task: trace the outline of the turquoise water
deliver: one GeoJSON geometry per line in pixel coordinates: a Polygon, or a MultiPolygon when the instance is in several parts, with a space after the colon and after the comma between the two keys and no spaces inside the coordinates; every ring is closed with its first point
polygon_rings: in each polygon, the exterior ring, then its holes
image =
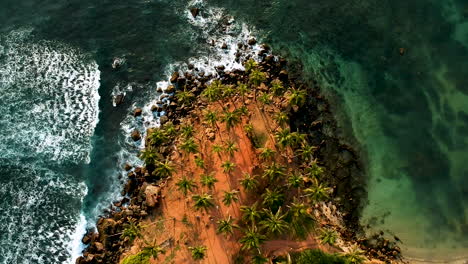
{"type": "Polygon", "coordinates": [[[127,1],[123,3],[112,1],[20,1],[2,0],[0,4],[0,195],[0,263],[71,263],[73,254],[79,253],[81,235],[111,201],[119,197],[123,162],[134,155],[141,145],[128,139],[128,132],[135,128],[142,129],[158,119],[146,113],[142,119],[135,120],[129,115],[136,106],[149,108],[159,81],[166,80],[168,71],[189,60],[206,69],[229,58],[231,49],[222,52],[208,44],[213,40],[233,44],[248,37],[242,23],[287,58],[300,64],[305,77],[319,80],[340,121],[342,135],[359,148],[368,170],[368,200],[364,206],[362,223],[370,227],[368,231],[383,229],[401,238],[407,257],[431,259],[453,259],[468,252],[468,170],[464,165],[468,157],[468,4],[460,0],[443,1],[299,0],[174,1],[164,0],[127,1]],[[239,26],[233,30],[224,30],[222,14],[230,14],[239,26]],[[188,6],[202,6],[202,18],[193,21],[188,13],[188,6]],[[125,103],[114,108],[112,95],[126,92],[125,103]],[[113,71],[111,64],[115,57],[124,58],[126,62],[122,68],[113,71]],[[218,57],[209,57],[210,54],[223,54],[218,57]]]}

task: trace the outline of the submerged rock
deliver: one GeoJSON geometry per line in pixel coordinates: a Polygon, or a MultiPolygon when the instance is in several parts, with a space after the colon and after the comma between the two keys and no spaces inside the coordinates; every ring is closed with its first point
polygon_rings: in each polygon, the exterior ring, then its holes
{"type": "Polygon", "coordinates": [[[142,114],[142,109],[140,108],[136,108],[134,111],[133,116],[136,117],[143,115],[142,114]]]}
{"type": "Polygon", "coordinates": [[[199,15],[200,9],[198,8],[191,8],[190,11],[193,17],[195,18],[199,15]]]}

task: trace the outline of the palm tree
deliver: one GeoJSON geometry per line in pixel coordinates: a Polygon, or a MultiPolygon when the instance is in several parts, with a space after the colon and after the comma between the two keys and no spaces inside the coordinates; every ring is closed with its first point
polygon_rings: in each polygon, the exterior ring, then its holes
{"type": "Polygon", "coordinates": [[[279,165],[274,162],[272,164],[266,167],[262,176],[265,178],[268,178],[271,183],[280,177],[281,177],[285,175],[285,167],[279,165]]]}
{"type": "Polygon", "coordinates": [[[246,222],[250,222],[253,226],[255,224],[257,220],[261,218],[261,211],[260,211],[257,209],[258,205],[258,203],[256,202],[250,206],[242,206],[241,205],[240,210],[242,213],[242,221],[248,223],[246,222]]]}
{"type": "Polygon", "coordinates": [[[275,154],[277,152],[272,149],[268,148],[261,148],[260,151],[260,156],[259,154],[260,159],[264,160],[264,161],[268,159],[271,159],[275,154]]]}
{"type": "Polygon", "coordinates": [[[219,153],[220,153],[224,150],[222,146],[218,144],[213,144],[212,147],[212,151],[217,154],[219,155],[219,153]]]}
{"type": "Polygon", "coordinates": [[[166,122],[168,123],[164,124],[163,128],[165,132],[165,134],[169,136],[173,136],[177,135],[177,131],[173,123],[171,122],[166,122]]]}
{"type": "Polygon", "coordinates": [[[295,236],[303,239],[307,237],[308,233],[312,230],[312,228],[315,224],[315,220],[309,212],[309,206],[302,202],[295,200],[289,205],[288,204],[289,209],[288,213],[287,220],[290,224],[291,228],[295,235],[295,236]]]}
{"type": "Polygon", "coordinates": [[[196,188],[197,188],[197,186],[194,181],[185,177],[184,177],[175,184],[178,186],[178,190],[183,192],[184,195],[187,195],[188,191],[193,192],[193,189],[196,188]]]}
{"type": "Polygon", "coordinates": [[[232,85],[226,85],[223,90],[222,93],[225,98],[228,98],[234,95],[236,91],[232,85]]]}
{"type": "Polygon", "coordinates": [[[239,150],[235,143],[231,141],[229,141],[226,143],[226,147],[223,149],[231,156],[233,156],[235,152],[239,150]]]}
{"type": "Polygon", "coordinates": [[[237,90],[239,94],[240,95],[241,95],[243,103],[244,102],[245,102],[244,98],[245,96],[248,92],[249,91],[247,85],[243,83],[239,82],[237,84],[237,90]]]}
{"type": "Polygon", "coordinates": [[[160,129],[155,129],[148,135],[148,139],[151,145],[155,146],[159,146],[168,141],[168,138],[165,132],[166,131],[164,131],[160,129]]]}
{"type": "Polygon", "coordinates": [[[256,68],[258,65],[258,64],[255,60],[251,59],[248,60],[244,63],[245,71],[248,73],[252,70],[256,68]]]}
{"type": "Polygon", "coordinates": [[[220,99],[222,92],[222,88],[223,86],[220,80],[215,80],[205,88],[201,94],[201,96],[207,99],[208,101],[213,102],[218,101],[216,100],[220,99]]]}
{"type": "Polygon", "coordinates": [[[201,175],[201,184],[206,187],[210,189],[212,189],[214,186],[217,181],[218,183],[218,180],[214,177],[211,175],[201,175]]]}
{"type": "Polygon", "coordinates": [[[130,243],[134,243],[132,242],[137,238],[141,238],[142,236],[141,230],[142,226],[141,225],[136,223],[136,219],[132,218],[127,218],[129,222],[123,225],[124,228],[122,232],[121,237],[122,239],[127,238],[128,238],[130,243]]]}
{"type": "Polygon", "coordinates": [[[271,209],[271,211],[276,212],[281,205],[282,207],[285,198],[284,194],[280,192],[277,190],[270,190],[268,187],[262,195],[263,203],[266,207],[267,207],[271,209]]]}
{"type": "Polygon", "coordinates": [[[147,245],[141,249],[141,255],[146,257],[149,258],[153,257],[155,260],[161,252],[163,255],[165,252],[165,250],[161,247],[154,244],[152,245],[147,245]]]}
{"type": "Polygon", "coordinates": [[[240,184],[242,185],[245,190],[254,190],[256,187],[258,183],[254,176],[250,175],[249,173],[245,173],[243,178],[244,179],[240,180],[240,184]]]}
{"type": "Polygon", "coordinates": [[[275,138],[277,142],[281,147],[285,147],[290,146],[292,145],[292,141],[290,129],[288,128],[284,128],[286,129],[282,129],[275,134],[275,138]]]}
{"type": "Polygon", "coordinates": [[[192,196],[192,200],[193,199],[195,203],[194,204],[196,210],[202,210],[200,209],[209,210],[207,209],[214,206],[213,202],[213,198],[212,195],[205,193],[204,193],[200,195],[196,195],[192,196]]]}
{"type": "Polygon", "coordinates": [[[258,98],[259,101],[264,104],[267,105],[271,104],[271,99],[269,94],[267,93],[262,93],[258,98]]]}
{"type": "Polygon", "coordinates": [[[257,228],[254,226],[244,231],[244,236],[238,241],[242,244],[241,249],[245,250],[256,249],[258,250],[261,244],[266,240],[266,236],[265,236],[258,232],[257,228]]]}
{"type": "Polygon", "coordinates": [[[287,124],[288,124],[289,120],[289,117],[287,113],[285,112],[279,112],[275,114],[274,119],[278,124],[278,125],[282,127],[287,124]]]}
{"type": "Polygon", "coordinates": [[[246,116],[250,113],[249,112],[248,108],[244,105],[245,106],[242,106],[238,108],[235,110],[238,114],[238,115],[242,116],[246,116]]]}
{"type": "Polygon", "coordinates": [[[141,152],[140,157],[147,165],[155,165],[158,161],[160,159],[160,155],[149,148],[146,148],[141,152]]]}
{"type": "Polygon", "coordinates": [[[332,189],[328,187],[326,187],[315,178],[313,178],[313,182],[312,186],[304,190],[306,194],[305,196],[309,197],[313,202],[320,202],[329,199],[332,189]]]}
{"type": "Polygon", "coordinates": [[[195,95],[189,91],[188,91],[184,89],[184,91],[180,91],[176,92],[175,96],[180,103],[185,104],[189,104],[195,99],[195,95]]]}
{"type": "Polygon", "coordinates": [[[217,222],[218,226],[217,229],[217,233],[221,233],[227,235],[232,235],[234,230],[234,228],[238,228],[238,225],[234,224],[234,219],[231,218],[229,215],[227,219],[218,220],[217,222]]]}
{"type": "Polygon", "coordinates": [[[283,95],[283,94],[285,91],[283,84],[279,79],[276,79],[271,82],[271,89],[274,95],[279,96],[283,95]]]}
{"type": "Polygon", "coordinates": [[[232,191],[224,191],[223,203],[227,206],[229,206],[233,203],[231,202],[237,202],[239,199],[238,195],[239,191],[235,190],[230,190],[232,191]]]}
{"type": "Polygon", "coordinates": [[[205,167],[205,163],[203,159],[204,158],[202,158],[198,156],[196,156],[194,160],[196,165],[197,166],[202,169],[206,168],[205,167]]]}
{"type": "Polygon", "coordinates": [[[344,255],[350,264],[359,264],[363,263],[368,260],[367,259],[364,255],[364,251],[360,249],[358,245],[353,245],[353,246],[349,248],[347,253],[344,255]]]}
{"type": "Polygon", "coordinates": [[[304,134],[297,132],[293,132],[290,134],[292,146],[296,147],[300,145],[305,142],[306,142],[306,134],[304,134]]]}
{"type": "Polygon", "coordinates": [[[189,153],[197,153],[198,151],[198,146],[192,138],[188,139],[180,145],[180,148],[186,152],[189,153]]]}
{"type": "Polygon", "coordinates": [[[298,188],[298,189],[302,187],[304,183],[303,176],[297,173],[292,173],[287,179],[287,185],[290,187],[294,188],[298,188]]]}
{"type": "Polygon", "coordinates": [[[299,89],[291,89],[291,92],[289,96],[289,101],[290,105],[295,106],[302,106],[306,101],[307,94],[305,90],[299,89]]]}
{"type": "Polygon", "coordinates": [[[226,123],[226,126],[228,130],[236,125],[240,122],[239,113],[235,111],[231,112],[227,111],[223,114],[222,121],[226,123]]]}
{"type": "Polygon", "coordinates": [[[191,125],[185,125],[181,127],[181,133],[184,138],[187,139],[193,136],[194,131],[194,127],[191,125]]]}
{"type": "Polygon", "coordinates": [[[253,136],[254,128],[253,130],[253,125],[251,124],[246,124],[244,127],[244,131],[246,132],[247,136],[251,137],[253,136]]]}
{"type": "Polygon", "coordinates": [[[307,161],[312,160],[313,155],[317,147],[308,145],[309,144],[303,144],[302,148],[299,151],[303,160],[307,161]]]}
{"type": "Polygon", "coordinates": [[[252,257],[252,264],[264,264],[268,262],[268,258],[264,257],[260,255],[254,255],[256,256],[252,257]]]}
{"type": "Polygon", "coordinates": [[[192,258],[195,260],[200,260],[204,258],[205,258],[206,254],[207,248],[206,246],[198,246],[194,247],[189,247],[189,249],[191,252],[192,258]]]}
{"type": "Polygon", "coordinates": [[[236,165],[230,161],[226,161],[222,163],[221,167],[223,168],[223,172],[225,173],[229,173],[234,170],[234,169],[236,165]]]}
{"type": "Polygon", "coordinates": [[[328,228],[321,230],[321,234],[319,237],[321,241],[321,244],[327,244],[331,246],[334,246],[336,242],[337,236],[337,234],[335,230],[328,228]]]}
{"type": "Polygon", "coordinates": [[[273,213],[269,210],[265,210],[265,214],[266,218],[259,223],[261,226],[267,230],[267,232],[277,235],[281,234],[287,230],[289,228],[287,222],[283,219],[287,216],[285,214],[281,214],[281,208],[275,213],[273,213]]]}
{"type": "Polygon", "coordinates": [[[204,116],[205,120],[208,124],[212,126],[216,126],[216,122],[218,121],[218,115],[216,111],[212,111],[208,110],[209,111],[206,111],[204,116]]]}
{"type": "Polygon", "coordinates": [[[154,176],[158,176],[160,178],[165,178],[170,177],[175,170],[174,166],[173,165],[167,158],[165,162],[159,162],[157,163],[154,171],[153,170],[153,174],[154,176]]]}
{"type": "Polygon", "coordinates": [[[318,163],[316,159],[312,161],[309,166],[305,169],[305,173],[309,176],[316,178],[318,178],[324,173],[324,169],[318,165],[318,163]]]}
{"type": "Polygon", "coordinates": [[[265,73],[258,69],[252,69],[250,72],[249,77],[249,81],[255,86],[259,86],[261,83],[266,81],[267,77],[266,73],[265,73]]]}

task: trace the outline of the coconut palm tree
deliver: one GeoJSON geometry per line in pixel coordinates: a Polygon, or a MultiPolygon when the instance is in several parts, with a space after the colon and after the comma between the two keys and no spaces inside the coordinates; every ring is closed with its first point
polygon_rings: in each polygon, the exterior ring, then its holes
{"type": "Polygon", "coordinates": [[[273,213],[269,210],[265,210],[264,209],[266,218],[258,223],[268,232],[273,234],[278,235],[283,233],[289,228],[287,223],[284,219],[286,216],[286,214],[281,214],[281,208],[279,208],[276,213],[273,213]]]}
{"type": "Polygon", "coordinates": [[[230,161],[226,161],[222,163],[221,167],[223,168],[223,172],[225,173],[229,173],[233,171],[236,165],[232,162],[230,161]]]}
{"type": "Polygon", "coordinates": [[[260,255],[256,255],[252,257],[252,264],[263,264],[267,263],[269,259],[260,255]]]}
{"type": "Polygon", "coordinates": [[[155,244],[151,245],[148,245],[147,243],[147,245],[143,247],[140,254],[145,257],[149,258],[153,257],[155,260],[161,252],[163,255],[165,252],[165,250],[161,247],[155,244]]]}
{"type": "Polygon", "coordinates": [[[279,207],[283,205],[285,197],[283,193],[278,191],[277,189],[271,191],[268,187],[262,195],[263,203],[266,207],[270,208],[271,211],[276,212],[279,208],[279,207]]]}
{"type": "Polygon", "coordinates": [[[237,90],[238,94],[242,97],[242,101],[245,102],[245,96],[249,91],[247,85],[243,83],[239,82],[237,82],[237,90]]]}
{"type": "Polygon", "coordinates": [[[185,125],[181,127],[181,135],[186,139],[187,139],[193,136],[194,130],[194,129],[193,125],[185,125]]]}
{"type": "Polygon", "coordinates": [[[128,222],[123,225],[123,230],[121,236],[122,239],[127,238],[129,239],[130,243],[134,243],[132,242],[137,238],[141,238],[142,236],[141,230],[142,226],[140,224],[136,223],[136,219],[132,218],[127,218],[128,222]]]}
{"type": "Polygon", "coordinates": [[[264,104],[267,105],[271,104],[272,101],[270,95],[267,93],[260,93],[262,94],[258,97],[258,101],[259,101],[264,104]]]}
{"type": "Polygon", "coordinates": [[[278,124],[278,125],[282,127],[287,124],[288,124],[289,120],[289,117],[287,113],[285,112],[279,112],[274,115],[274,119],[278,124]]]}
{"type": "Polygon", "coordinates": [[[251,137],[253,136],[254,128],[253,130],[253,125],[251,124],[246,124],[244,127],[244,131],[246,132],[247,136],[251,137]]]}
{"type": "Polygon", "coordinates": [[[209,110],[205,112],[204,118],[207,123],[213,127],[217,125],[216,124],[219,118],[218,115],[219,114],[215,111],[211,111],[209,110]]]}
{"type": "Polygon", "coordinates": [[[155,151],[149,148],[146,148],[141,152],[140,157],[147,165],[154,165],[158,162],[161,157],[158,153],[154,152],[155,151]]]}
{"type": "Polygon", "coordinates": [[[168,138],[165,132],[166,131],[164,131],[160,129],[154,129],[147,137],[151,145],[156,146],[156,147],[159,146],[168,141],[168,138]]]}
{"type": "Polygon", "coordinates": [[[273,162],[272,164],[266,167],[262,176],[262,177],[267,178],[268,178],[271,183],[280,177],[281,177],[285,175],[285,171],[286,171],[285,167],[282,166],[277,164],[278,163],[273,162]]]}
{"type": "Polygon", "coordinates": [[[306,142],[306,138],[307,136],[308,135],[297,132],[293,132],[290,134],[291,140],[291,145],[295,147],[299,146],[305,142],[306,142]]]}
{"type": "Polygon", "coordinates": [[[170,177],[175,170],[174,166],[173,166],[172,162],[166,159],[166,161],[157,163],[155,168],[153,172],[153,175],[158,177],[161,178],[165,178],[170,177]]]}
{"type": "Polygon", "coordinates": [[[248,60],[244,63],[245,71],[248,73],[252,70],[256,68],[257,68],[258,64],[255,60],[251,59],[248,60]]]}
{"type": "Polygon", "coordinates": [[[194,181],[185,177],[184,177],[175,184],[178,186],[178,190],[183,192],[184,195],[187,195],[188,191],[193,192],[193,189],[196,188],[197,188],[197,186],[194,181]]]}
{"type": "Polygon", "coordinates": [[[305,174],[311,177],[318,178],[324,173],[324,170],[322,166],[321,168],[318,164],[317,159],[313,160],[307,168],[305,168],[305,174]]]}
{"type": "Polygon", "coordinates": [[[271,91],[272,91],[274,95],[278,96],[282,96],[284,94],[285,90],[285,89],[282,82],[278,79],[276,79],[271,82],[271,91]]]}
{"type": "Polygon", "coordinates": [[[287,179],[287,184],[289,187],[296,188],[298,189],[302,187],[304,183],[303,176],[297,173],[293,173],[289,175],[287,179]]]}
{"type": "Polygon", "coordinates": [[[189,247],[189,249],[191,252],[192,258],[195,260],[199,260],[204,259],[206,255],[207,247],[205,246],[197,246],[195,247],[189,247]]]}
{"type": "Polygon", "coordinates": [[[308,233],[312,230],[312,228],[315,224],[315,220],[310,213],[310,209],[308,205],[295,199],[288,207],[289,209],[287,217],[287,222],[289,222],[292,230],[295,236],[303,239],[307,237],[308,233]]]}
{"type": "Polygon", "coordinates": [[[258,250],[261,244],[266,240],[266,236],[262,235],[257,229],[255,226],[245,229],[244,232],[244,236],[238,241],[242,244],[241,249],[245,250],[256,249],[258,250]]]}
{"type": "Polygon", "coordinates": [[[321,240],[321,244],[326,244],[332,246],[334,246],[336,242],[337,236],[337,234],[335,230],[328,228],[324,228],[326,229],[322,229],[319,238],[321,240]]]}
{"type": "Polygon", "coordinates": [[[167,136],[173,136],[177,135],[177,131],[173,123],[171,122],[167,122],[163,127],[164,131],[167,136]]]}
{"type": "Polygon", "coordinates": [[[203,159],[204,158],[202,158],[199,156],[195,156],[194,163],[195,161],[196,166],[202,169],[206,168],[205,167],[205,163],[203,159]]]}
{"type": "Polygon", "coordinates": [[[306,161],[308,161],[312,160],[313,155],[317,147],[308,145],[309,144],[303,144],[301,148],[298,152],[300,153],[302,159],[306,161]]]}
{"type": "Polygon", "coordinates": [[[250,206],[242,206],[241,205],[240,210],[242,213],[242,221],[247,223],[250,222],[253,226],[256,222],[256,221],[260,219],[262,215],[261,211],[258,210],[258,203],[256,202],[250,206]]]}
{"type": "Polygon", "coordinates": [[[364,255],[364,251],[360,249],[358,245],[353,245],[353,246],[349,248],[347,253],[344,255],[349,262],[351,264],[359,264],[363,263],[368,260],[367,259],[364,255]]]}
{"type": "Polygon", "coordinates": [[[233,156],[235,152],[239,150],[235,143],[231,141],[228,141],[226,144],[225,148],[223,149],[231,156],[233,156]]]}
{"type": "Polygon", "coordinates": [[[224,191],[223,203],[227,206],[229,206],[233,203],[231,202],[237,202],[239,199],[238,195],[239,191],[235,190],[230,190],[232,191],[224,191]]]}
{"type": "Polygon", "coordinates": [[[277,142],[277,144],[284,148],[284,147],[291,146],[293,142],[292,140],[291,133],[289,128],[285,128],[283,129],[282,129],[275,134],[275,138],[277,142]]]}
{"type": "Polygon", "coordinates": [[[244,105],[245,106],[242,106],[238,108],[235,110],[238,114],[240,116],[246,116],[250,113],[249,112],[248,108],[244,105]]]}
{"type": "Polygon", "coordinates": [[[206,175],[201,175],[201,184],[209,189],[212,189],[214,186],[217,181],[218,183],[218,180],[210,174],[206,175]]]}
{"type": "Polygon", "coordinates": [[[263,72],[259,69],[253,69],[250,71],[249,78],[250,83],[254,85],[255,86],[259,86],[261,83],[266,81],[267,77],[266,73],[263,72]]]}
{"type": "Polygon", "coordinates": [[[185,140],[180,146],[181,149],[188,153],[197,153],[198,151],[198,146],[192,138],[185,140]]]}
{"type": "Polygon", "coordinates": [[[259,155],[260,159],[264,161],[269,159],[273,158],[276,153],[277,152],[272,149],[265,147],[260,149],[260,153],[259,155]]]}
{"type": "Polygon", "coordinates": [[[214,102],[220,99],[222,94],[223,86],[220,80],[215,80],[205,88],[201,94],[201,96],[207,99],[208,101],[213,102],[214,102]]]}
{"type": "Polygon", "coordinates": [[[228,130],[238,124],[240,121],[239,113],[235,111],[229,112],[230,111],[226,111],[222,117],[222,121],[225,123],[228,130]]]}
{"type": "Polygon", "coordinates": [[[248,173],[245,173],[242,180],[240,180],[240,184],[242,185],[245,190],[253,190],[257,187],[258,181],[255,179],[256,178],[248,173]]]}
{"type": "Polygon", "coordinates": [[[229,215],[227,219],[218,220],[217,222],[218,226],[217,229],[217,233],[225,234],[226,236],[231,235],[233,234],[234,228],[238,228],[238,225],[234,224],[234,219],[231,218],[229,215]]]}
{"type": "Polygon", "coordinates": [[[290,90],[289,101],[290,105],[295,106],[301,106],[306,102],[307,94],[305,90],[299,89],[294,89],[294,88],[290,90]]]}
{"type": "Polygon", "coordinates": [[[232,85],[225,85],[224,89],[222,90],[222,94],[224,98],[229,98],[233,96],[236,92],[236,91],[232,85]]]}
{"type": "Polygon", "coordinates": [[[309,197],[310,200],[315,203],[320,202],[326,200],[330,198],[330,194],[332,190],[331,188],[327,187],[321,183],[315,178],[313,178],[313,185],[303,191],[307,194],[305,196],[309,197]]]}
{"type": "Polygon", "coordinates": [[[204,193],[200,195],[196,195],[192,196],[192,198],[194,201],[194,205],[196,210],[202,210],[200,209],[209,210],[207,209],[214,206],[213,199],[212,195],[205,193],[204,193]]]}
{"type": "Polygon", "coordinates": [[[185,104],[190,104],[195,99],[195,95],[191,92],[184,89],[185,90],[176,92],[175,96],[180,103],[185,104]]]}
{"type": "Polygon", "coordinates": [[[224,149],[221,145],[217,144],[213,144],[212,146],[212,150],[214,154],[215,153],[219,155],[224,149]]]}

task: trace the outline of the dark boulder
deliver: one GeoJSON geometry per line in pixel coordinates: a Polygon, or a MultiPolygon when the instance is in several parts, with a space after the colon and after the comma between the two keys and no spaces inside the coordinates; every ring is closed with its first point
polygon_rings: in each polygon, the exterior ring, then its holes
{"type": "Polygon", "coordinates": [[[199,15],[200,11],[200,9],[198,8],[191,8],[190,11],[193,17],[195,18],[199,15]]]}
{"type": "Polygon", "coordinates": [[[115,105],[117,106],[123,103],[124,101],[125,96],[123,94],[119,94],[115,96],[113,100],[115,105]]]}
{"type": "Polygon", "coordinates": [[[139,131],[138,130],[134,130],[133,132],[132,130],[131,137],[134,141],[137,141],[141,139],[141,135],[139,131]]]}
{"type": "Polygon", "coordinates": [[[142,114],[142,109],[140,108],[136,108],[134,111],[133,116],[136,117],[143,115],[142,114]]]}
{"type": "Polygon", "coordinates": [[[171,77],[170,80],[171,83],[175,83],[179,77],[179,72],[174,72],[171,77]]]}
{"type": "Polygon", "coordinates": [[[252,38],[248,40],[248,44],[251,45],[255,45],[257,42],[255,38],[252,38]]]}

